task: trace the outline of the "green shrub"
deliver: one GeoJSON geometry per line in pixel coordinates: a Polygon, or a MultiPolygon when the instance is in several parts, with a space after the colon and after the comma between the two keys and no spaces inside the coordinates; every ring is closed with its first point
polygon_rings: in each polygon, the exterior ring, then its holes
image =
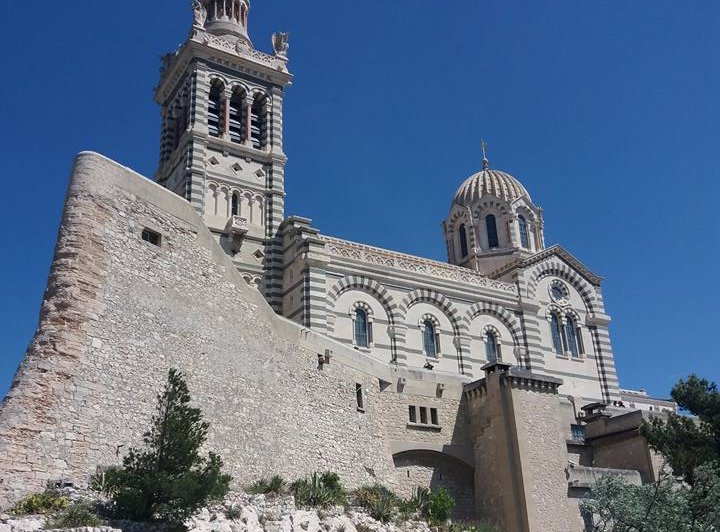
{"type": "Polygon", "coordinates": [[[260,479],[249,486],[246,490],[249,494],[256,495],[264,494],[268,493],[269,489],[269,482],[265,479],[260,479]]]}
{"type": "Polygon", "coordinates": [[[353,498],[355,502],[367,510],[370,516],[379,521],[386,523],[390,521],[398,512],[401,505],[404,501],[393,492],[385,487],[378,484],[371,486],[366,486],[359,488],[353,492],[353,498]]]}
{"type": "Polygon", "coordinates": [[[429,526],[436,526],[446,521],[450,518],[451,511],[455,504],[453,497],[448,494],[442,487],[437,491],[430,494],[430,503],[426,514],[429,526]]]}
{"type": "Polygon", "coordinates": [[[52,490],[49,490],[44,492],[31,495],[22,500],[12,508],[9,512],[15,515],[44,514],[56,512],[69,507],[70,501],[65,497],[52,490]]]}
{"type": "Polygon", "coordinates": [[[224,510],[224,514],[227,519],[232,520],[237,520],[241,518],[242,513],[242,509],[237,506],[225,506],[224,510]]]}
{"type": "Polygon", "coordinates": [[[123,471],[121,467],[117,466],[110,466],[112,467],[102,468],[98,467],[97,472],[90,478],[90,489],[107,497],[112,497],[121,485],[123,476],[123,471]]]}
{"type": "Polygon", "coordinates": [[[421,487],[417,487],[412,497],[407,502],[408,508],[416,512],[419,512],[422,516],[427,517],[428,512],[431,502],[431,491],[427,488],[421,487]]]}
{"type": "Polygon", "coordinates": [[[346,493],[340,482],[338,474],[327,472],[320,475],[313,473],[311,477],[293,482],[290,486],[290,490],[294,495],[297,507],[320,507],[324,508],[336,505],[343,505],[346,501],[346,493]]]}
{"type": "Polygon", "coordinates": [[[83,502],[79,502],[71,505],[49,519],[44,527],[47,529],[60,529],[86,527],[97,527],[102,525],[103,523],[95,514],[90,504],[83,502]]]}
{"type": "Polygon", "coordinates": [[[287,483],[281,476],[275,475],[268,482],[266,479],[262,479],[256,482],[247,488],[248,493],[253,494],[280,495],[287,491],[287,483]]]}
{"type": "Polygon", "coordinates": [[[118,517],[136,521],[160,521],[181,527],[185,520],[197,510],[212,501],[221,500],[227,492],[231,478],[221,473],[222,461],[218,456],[212,453],[206,458],[200,456],[199,451],[207,438],[208,424],[203,421],[200,410],[189,405],[191,398],[182,374],[171,368],[163,393],[158,394],[158,407],[151,429],[144,434],[145,450],[132,449],[124,459],[122,468],[117,470],[117,478],[114,482],[113,498],[118,517]]]}

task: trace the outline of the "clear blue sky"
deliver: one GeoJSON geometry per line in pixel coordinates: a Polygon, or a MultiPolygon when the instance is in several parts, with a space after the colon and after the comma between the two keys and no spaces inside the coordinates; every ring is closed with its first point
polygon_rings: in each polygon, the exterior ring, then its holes
{"type": "MultiPolygon", "coordinates": [[[[310,217],[322,232],[445,261],[440,224],[460,183],[480,166],[480,138],[488,138],[491,165],[519,177],[545,212],[547,242],[562,244],[606,280],[604,287],[621,384],[665,396],[676,380],[692,371],[720,381],[717,303],[720,297],[717,278],[720,184],[718,165],[720,130],[720,3],[715,0],[680,2],[674,0],[589,2],[583,1],[390,0],[360,3],[334,0],[253,0],[250,23],[255,46],[268,50],[272,30],[291,31],[291,68],[297,77],[286,98],[287,212],[310,217]]],[[[0,396],[5,393],[36,326],[73,154],[84,149],[96,150],[148,176],[154,172],[158,149],[159,111],[151,99],[161,55],[183,41],[190,25],[189,0],[46,1],[30,10],[21,2],[8,2],[3,9],[3,79],[0,85],[4,203],[1,213],[0,396]]]]}

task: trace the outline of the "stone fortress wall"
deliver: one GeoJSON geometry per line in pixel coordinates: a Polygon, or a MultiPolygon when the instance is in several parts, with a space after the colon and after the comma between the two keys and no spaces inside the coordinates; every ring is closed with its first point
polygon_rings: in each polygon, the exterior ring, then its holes
{"type": "Polygon", "coordinates": [[[578,532],[582,527],[577,502],[597,476],[594,460],[603,459],[602,468],[629,467],[623,474],[652,481],[656,464],[634,435],[639,421],[626,416],[609,423],[601,416],[588,431],[590,446],[573,454],[576,464],[570,463],[567,446],[568,406],[558,393],[563,380],[505,364],[485,367],[486,377],[474,382],[454,369],[429,371],[390,364],[276,314],[258,291],[250,287],[189,202],[105,157],[87,152],[76,158],[37,331],[0,410],[0,508],[59,479],[83,485],[98,466],[116,465],[147,428],[169,367],[185,371],[193,397],[211,424],[208,447],[223,456],[227,469],[241,486],[276,473],[292,480],[323,469],[337,471],[349,487],[379,482],[408,497],[417,486],[445,487],[456,497],[458,515],[472,516],[478,511],[504,525],[507,532],[578,532]],[[635,461],[619,464],[605,449],[637,448],[635,461]],[[147,229],[161,239],[153,244],[141,237],[147,229]],[[622,424],[623,443],[614,435],[622,424]]]}
{"type": "Polygon", "coordinates": [[[465,428],[467,423],[461,389],[468,379],[457,375],[397,368],[375,360],[276,315],[259,293],[246,283],[188,202],[146,179],[96,154],[82,153],[76,160],[37,332],[0,411],[0,504],[4,506],[26,493],[42,489],[48,481],[63,479],[83,483],[98,465],[117,464],[130,445],[138,443],[154,411],[155,397],[171,366],[186,372],[191,393],[212,426],[208,446],[223,456],[228,471],[242,484],[273,473],[294,479],[316,470],[334,469],[351,486],[379,481],[407,495],[416,485],[445,484],[456,494],[462,511],[472,512],[472,452],[465,428]],[[413,426],[407,422],[410,406],[437,408],[437,426],[413,426]],[[159,247],[140,238],[145,227],[162,235],[159,247]],[[361,386],[363,412],[358,410],[357,385],[361,386]],[[318,364],[327,349],[332,353],[328,364],[318,364]]]}

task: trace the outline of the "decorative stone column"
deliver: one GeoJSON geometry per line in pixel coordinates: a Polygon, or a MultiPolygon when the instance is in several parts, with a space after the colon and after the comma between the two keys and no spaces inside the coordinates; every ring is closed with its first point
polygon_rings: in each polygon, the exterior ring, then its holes
{"type": "Polygon", "coordinates": [[[222,129],[221,138],[225,140],[229,140],[230,138],[229,130],[230,122],[230,109],[232,96],[232,92],[227,86],[223,94],[223,99],[222,103],[223,107],[223,125],[222,129]]]}
{"type": "Polygon", "coordinates": [[[248,94],[246,101],[246,111],[244,116],[246,120],[245,127],[245,138],[244,145],[252,148],[252,111],[254,100],[251,94],[248,94]]]}

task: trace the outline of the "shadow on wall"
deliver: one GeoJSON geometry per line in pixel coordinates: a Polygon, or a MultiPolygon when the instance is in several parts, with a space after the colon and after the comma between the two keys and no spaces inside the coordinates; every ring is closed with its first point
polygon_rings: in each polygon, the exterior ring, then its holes
{"type": "MultiPolygon", "coordinates": [[[[409,497],[417,486],[428,486],[433,491],[443,488],[456,500],[452,517],[470,520],[476,518],[474,488],[474,468],[472,464],[472,448],[464,430],[467,426],[465,401],[463,400],[457,414],[454,431],[450,445],[443,446],[441,451],[426,448],[422,443],[418,443],[416,449],[409,449],[392,455],[397,477],[405,487],[403,495],[409,497]]],[[[421,431],[430,429],[421,429],[416,434],[417,440],[422,440],[424,435],[421,431]]]]}
{"type": "Polygon", "coordinates": [[[455,500],[454,517],[470,518],[474,516],[474,470],[467,464],[445,453],[427,450],[418,450],[399,453],[393,456],[395,467],[405,472],[407,478],[415,482],[416,486],[429,486],[433,492],[443,487],[455,500]]]}

